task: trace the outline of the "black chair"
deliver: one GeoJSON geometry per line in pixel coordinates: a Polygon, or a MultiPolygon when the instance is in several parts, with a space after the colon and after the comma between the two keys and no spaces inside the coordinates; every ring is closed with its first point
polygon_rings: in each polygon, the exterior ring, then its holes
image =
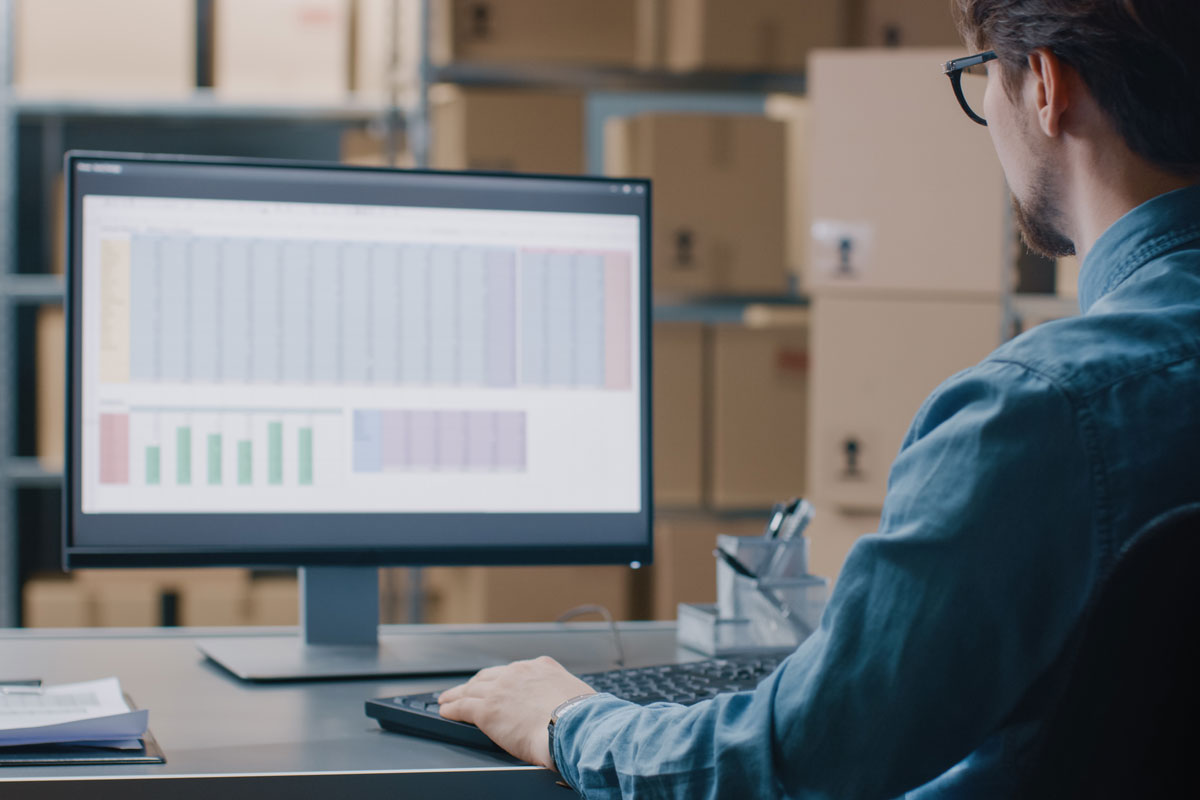
{"type": "Polygon", "coordinates": [[[1192,761],[1200,755],[1200,523],[1199,502],[1164,514],[1147,525],[1120,554],[1112,571],[1102,585],[1057,668],[1063,688],[1032,751],[1021,797],[1110,798],[1200,797],[1200,772],[1192,761]]]}

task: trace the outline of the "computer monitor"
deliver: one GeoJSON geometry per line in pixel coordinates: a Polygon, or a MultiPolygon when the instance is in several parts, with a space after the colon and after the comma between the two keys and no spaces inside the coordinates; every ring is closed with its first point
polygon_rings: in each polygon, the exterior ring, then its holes
{"type": "Polygon", "coordinates": [[[301,162],[76,152],[66,155],[69,263],[67,277],[68,363],[64,537],[65,567],[300,566],[303,636],[202,644],[204,651],[243,678],[272,678],[466,671],[492,661],[486,653],[405,651],[378,641],[378,567],[393,565],[509,565],[649,562],[651,554],[650,312],[649,183],[636,180],[396,170],[301,162]]]}

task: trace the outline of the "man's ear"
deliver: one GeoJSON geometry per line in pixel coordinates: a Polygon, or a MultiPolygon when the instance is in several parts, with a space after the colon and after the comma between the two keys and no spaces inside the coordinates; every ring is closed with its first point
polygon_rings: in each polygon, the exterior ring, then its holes
{"type": "Polygon", "coordinates": [[[1028,62],[1033,82],[1033,98],[1039,126],[1045,135],[1053,138],[1060,135],[1062,117],[1069,105],[1069,92],[1065,66],[1057,56],[1047,48],[1037,48],[1028,55],[1028,62]]]}

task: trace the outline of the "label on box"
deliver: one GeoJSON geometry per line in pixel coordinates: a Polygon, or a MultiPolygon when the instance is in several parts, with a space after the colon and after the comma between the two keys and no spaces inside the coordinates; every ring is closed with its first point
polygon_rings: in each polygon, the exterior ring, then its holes
{"type": "Polygon", "coordinates": [[[824,276],[834,280],[851,282],[862,281],[869,270],[872,248],[875,236],[874,226],[865,222],[823,219],[813,221],[811,232],[813,245],[812,262],[816,270],[824,276]]]}

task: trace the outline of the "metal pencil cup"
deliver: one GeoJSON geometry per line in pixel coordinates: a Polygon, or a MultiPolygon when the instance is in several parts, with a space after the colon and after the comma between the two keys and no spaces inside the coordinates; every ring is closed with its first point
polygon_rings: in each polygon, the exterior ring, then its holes
{"type": "Polygon", "coordinates": [[[740,537],[720,535],[717,544],[762,577],[757,581],[737,573],[722,560],[717,561],[718,604],[680,604],[678,610],[678,639],[680,644],[710,655],[742,653],[791,651],[818,626],[827,597],[828,585],[826,579],[807,574],[807,540],[799,538],[787,543],[772,542],[759,537],[740,537]],[[775,561],[778,574],[769,577],[761,575],[774,547],[787,548],[775,561]],[[781,603],[790,611],[786,616],[778,607],[781,603]]]}

